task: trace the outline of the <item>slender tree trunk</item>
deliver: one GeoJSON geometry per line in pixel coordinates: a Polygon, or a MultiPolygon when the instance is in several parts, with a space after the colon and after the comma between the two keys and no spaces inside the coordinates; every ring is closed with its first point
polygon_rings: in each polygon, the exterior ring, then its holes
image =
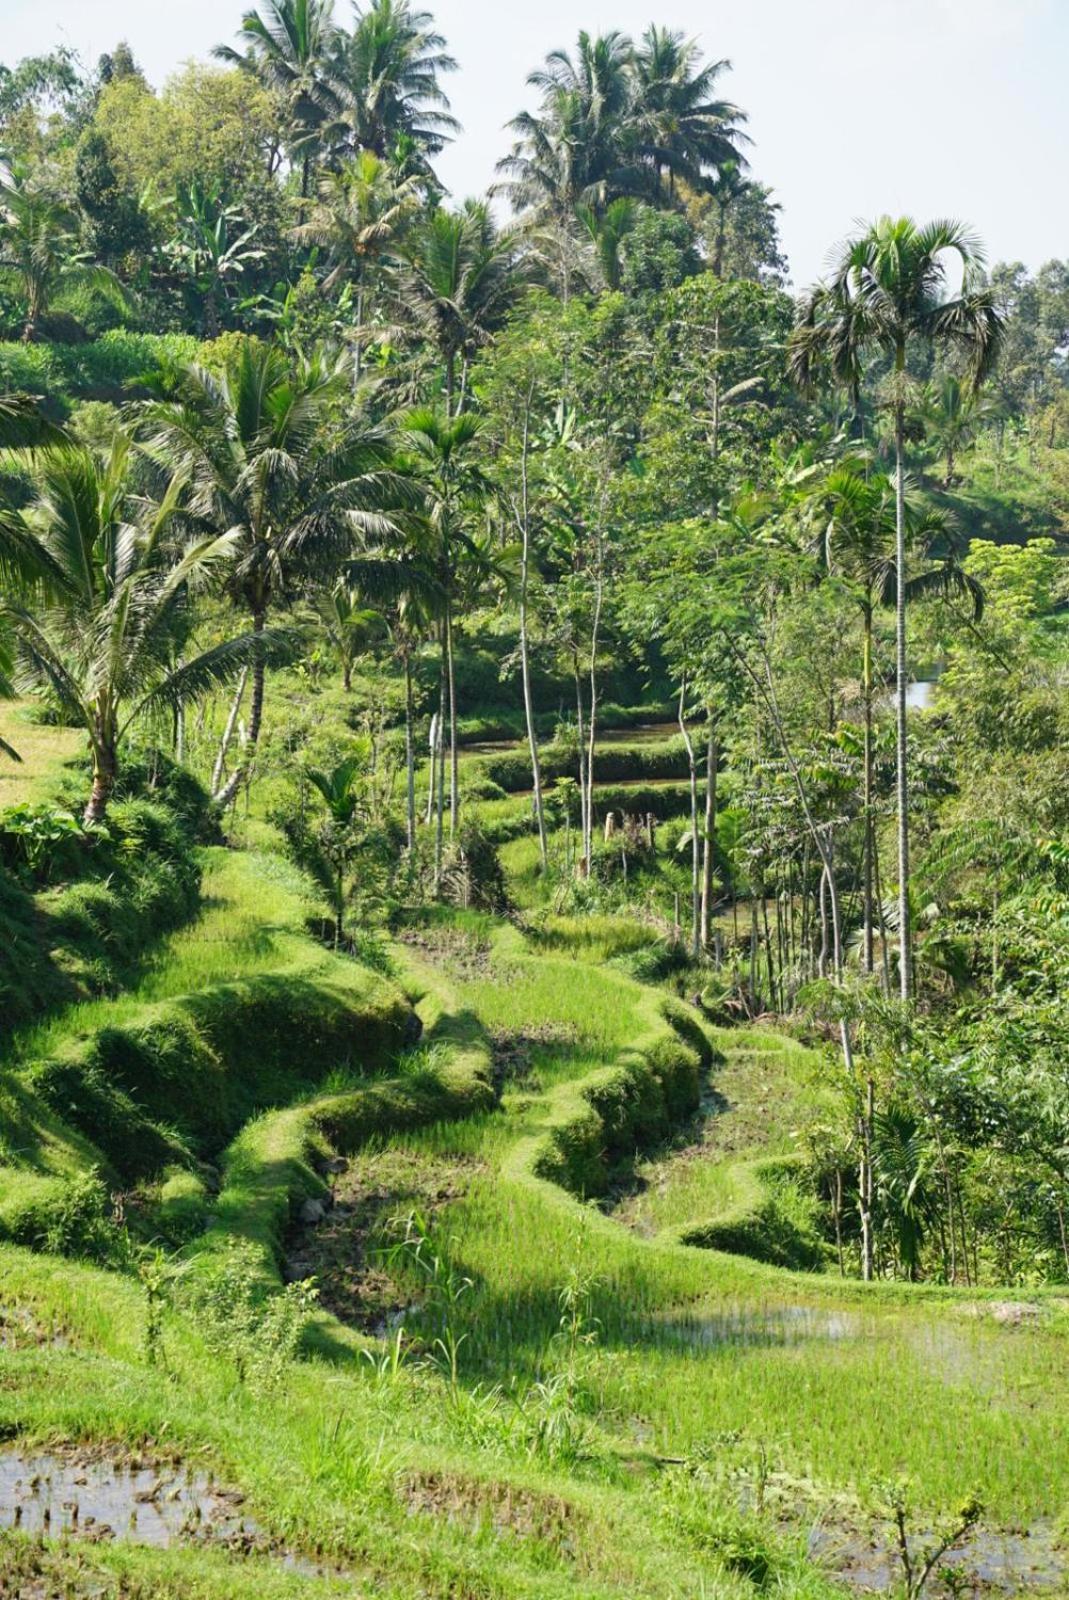
{"type": "Polygon", "coordinates": [[[249,675],[249,668],[243,669],[237,684],[212,772],[211,790],[214,797],[219,791],[222,783],[226,760],[236,727],[249,675]]]}
{"type": "Polygon", "coordinates": [[[685,679],[680,688],[678,712],[678,722],[685,746],[688,759],[691,829],[691,943],[692,955],[695,960],[699,959],[701,947],[701,876],[697,770],[693,743],[685,722],[685,698],[686,688],[685,679]]]}
{"type": "MultiPolygon", "coordinates": [[[[573,657],[573,672],[576,696],[579,781],[580,797],[580,819],[581,851],[585,851],[585,843],[587,834],[588,780],[586,760],[585,731],[582,686],[577,652],[573,657]]],[[[581,867],[581,876],[589,877],[590,863],[584,852],[581,867]]]]}
{"type": "Polygon", "coordinates": [[[871,975],[874,967],[873,922],[873,672],[872,604],[870,595],[866,600],[864,612],[864,656],[863,679],[864,723],[864,869],[863,895],[864,939],[863,959],[865,973],[871,975]]]}
{"type": "Polygon", "coordinates": [[[594,614],[592,623],[589,662],[590,703],[589,712],[587,777],[588,781],[588,800],[584,848],[589,868],[592,861],[594,772],[598,699],[597,658],[604,593],[604,557],[602,532],[599,527],[597,547],[594,614]]]}
{"type": "Polygon", "coordinates": [[[548,871],[548,849],[539,752],[531,686],[528,613],[531,556],[530,541],[529,466],[531,408],[533,395],[529,389],[524,417],[521,464],[521,523],[522,547],[519,610],[521,665],[525,715],[532,768],[533,797],[542,872],[548,871]]]}
{"type": "Polygon", "coordinates": [[[708,707],[708,718],[703,855],[702,871],[700,943],[703,949],[708,950],[710,943],[711,918],[714,872],[717,795],[717,772],[719,761],[719,751],[713,707],[708,707]]]}
{"type": "Polygon", "coordinates": [[[406,647],[403,657],[405,688],[405,751],[406,773],[406,842],[410,855],[414,851],[416,830],[414,731],[413,688],[410,653],[406,647]]]}
{"type": "Polygon", "coordinates": [[[362,374],[362,336],[364,293],[362,285],[357,293],[356,306],[356,318],[357,324],[352,344],[352,359],[353,379],[352,384],[354,397],[358,391],[362,374]]]}
{"type": "Polygon", "coordinates": [[[443,625],[440,659],[439,705],[437,747],[433,757],[436,769],[436,822],[434,884],[435,896],[440,892],[444,850],[444,809],[445,775],[444,752],[445,748],[444,731],[446,716],[446,667],[444,629],[443,625]]]}
{"type": "MultiPolygon", "coordinates": [[[[237,767],[223,788],[214,798],[224,810],[234,799],[255,757],[262,724],[265,689],[265,664],[262,654],[258,652],[251,669],[252,688],[248,729],[242,755],[237,767]]],[[[265,629],[266,613],[261,606],[253,612],[253,634],[260,637],[265,629]]]]}
{"type": "Polygon", "coordinates": [[[448,601],[446,608],[446,632],[449,720],[450,760],[450,838],[455,838],[459,820],[459,782],[457,727],[457,711],[453,633],[452,601],[448,601]]]}
{"type": "Polygon", "coordinates": [[[864,1112],[862,1117],[861,1136],[862,1155],[859,1176],[859,1204],[862,1240],[862,1276],[865,1282],[871,1282],[874,1274],[873,1245],[873,1203],[874,1191],[873,1168],[874,1082],[870,1077],[866,1083],[864,1112]]]}
{"type": "MultiPolygon", "coordinates": [[[[895,412],[896,492],[896,687],[899,900],[899,993],[904,1003],[909,1001],[912,990],[910,910],[909,901],[909,837],[908,814],[906,632],[906,569],[904,471],[904,400],[897,398],[895,412]]],[[[904,371],[904,350],[900,349],[898,359],[899,372],[904,371]]]]}

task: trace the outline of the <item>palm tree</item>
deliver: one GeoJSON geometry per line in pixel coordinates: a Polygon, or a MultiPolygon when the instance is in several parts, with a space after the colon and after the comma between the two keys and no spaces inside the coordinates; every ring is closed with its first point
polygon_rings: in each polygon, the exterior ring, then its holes
{"type": "Polygon", "coordinates": [[[47,685],[66,714],[86,727],[92,756],[92,789],[84,814],[87,826],[103,822],[119,771],[121,746],[134,719],[153,708],[190,698],[230,678],[271,641],[255,641],[250,634],[225,642],[174,668],[173,644],[184,629],[188,594],[218,577],[235,554],[234,534],[208,535],[176,550],[172,534],[184,482],[177,473],[158,504],[137,495],[130,439],[119,433],[105,459],[74,445],[45,454],[34,469],[36,498],[24,514],[26,548],[35,554],[35,569],[44,576],[34,590],[3,600],[1,613],[17,645],[17,682],[22,686],[47,685]]]}
{"type": "MultiPolygon", "coordinates": [[[[874,754],[874,623],[876,607],[894,604],[896,592],[897,497],[894,480],[882,474],[868,475],[863,463],[847,460],[836,465],[805,489],[804,514],[816,522],[815,533],[828,573],[845,579],[861,612],[863,635],[862,667],[864,860],[863,875],[863,967],[868,974],[873,972],[874,855],[875,851],[873,758],[874,754]]],[[[906,580],[907,601],[935,593],[961,593],[971,600],[977,620],[983,609],[983,593],[975,579],[966,574],[957,559],[952,521],[947,511],[930,505],[907,483],[905,494],[906,549],[912,564],[906,580]]]]}
{"type": "Polygon", "coordinates": [[[922,227],[910,218],[884,218],[840,247],[831,281],[817,285],[805,300],[792,341],[790,359],[793,376],[803,390],[812,391],[822,370],[857,396],[866,357],[874,355],[890,360],[889,400],[894,416],[896,507],[897,797],[898,810],[900,994],[908,1002],[912,989],[909,902],[909,846],[906,720],[906,583],[905,431],[910,392],[907,362],[911,350],[936,347],[955,350],[966,360],[970,385],[976,389],[992,369],[1001,342],[1002,320],[993,291],[982,283],[983,251],[975,235],[956,221],[938,221],[922,227]],[[962,273],[957,293],[950,286],[950,262],[956,261],[962,273]]]}
{"type": "Polygon", "coordinates": [[[246,47],[244,54],[228,46],[216,47],[215,57],[254,73],[264,84],[282,96],[288,125],[288,140],[291,159],[301,163],[301,195],[308,196],[312,162],[326,124],[338,111],[337,100],[329,81],[336,32],[333,21],[334,0],[267,0],[262,12],[250,9],[242,18],[240,33],[246,47]]]}
{"type": "Polygon", "coordinates": [[[528,83],[542,92],[539,113],[520,112],[508,125],[517,137],[512,151],[497,164],[503,178],[495,188],[508,197],[516,211],[527,213],[530,222],[568,230],[583,203],[601,211],[615,198],[638,189],[633,162],[629,162],[624,140],[632,103],[630,67],[632,42],[617,30],[596,37],[580,32],[574,57],[565,50],[551,51],[542,67],[529,76],[528,83]]]}
{"type": "MultiPolygon", "coordinates": [[[[148,451],[189,480],[188,510],[204,527],[231,534],[235,557],[226,582],[231,599],[250,616],[253,635],[263,635],[270,610],[304,580],[334,569],[359,533],[380,537],[394,530],[388,511],[412,498],[403,478],[391,468],[389,443],[383,431],[358,417],[334,421],[345,380],[344,367],[317,355],[294,364],[282,350],[246,340],[220,378],[194,364],[178,374],[174,398],[147,408],[148,451]]],[[[250,713],[244,759],[216,796],[223,805],[233,799],[255,755],[263,718],[266,658],[261,653],[253,662],[250,713]]]]}
{"type": "Polygon", "coordinates": [[[941,488],[949,491],[955,485],[957,457],[970,445],[995,409],[990,402],[981,401],[973,389],[954,374],[944,373],[926,387],[919,409],[919,419],[924,427],[926,444],[946,464],[941,488]]]}
{"type": "Polygon", "coordinates": [[[351,35],[339,35],[333,73],[342,110],[334,133],[345,132],[357,147],[397,164],[404,174],[417,177],[425,184],[433,178],[428,159],[440,153],[459,129],[438,78],[457,69],[457,63],[446,51],[444,37],[435,30],[431,13],[413,9],[407,0],[371,0],[366,6],[354,5],[355,23],[351,35]]]}
{"type": "Polygon", "coordinates": [[[360,605],[358,593],[345,582],[340,582],[321,595],[317,610],[328,640],[337,653],[342,672],[343,692],[350,693],[353,667],[376,633],[382,631],[383,619],[379,611],[360,605]]]}
{"type": "MultiPolygon", "coordinates": [[[[439,717],[448,718],[450,761],[450,835],[455,835],[459,817],[457,714],[454,643],[454,626],[458,604],[486,575],[493,564],[486,550],[470,529],[473,521],[479,517],[487,484],[475,454],[481,426],[472,415],[451,416],[425,408],[411,412],[402,420],[401,441],[410,458],[409,469],[422,486],[431,560],[438,599],[442,669],[439,717]]],[[[438,848],[436,860],[440,871],[440,851],[444,802],[444,781],[438,777],[438,848]]]]}
{"type": "Polygon", "coordinates": [[[126,295],[116,275],[107,268],[92,261],[79,245],[77,217],[63,201],[17,172],[8,172],[0,178],[0,266],[9,269],[20,279],[26,308],[22,338],[27,343],[41,336],[43,325],[57,292],[64,287],[87,285],[123,301],[126,295]]]}
{"type": "Polygon", "coordinates": [[[628,197],[621,197],[613,201],[601,214],[592,206],[584,204],[577,208],[577,218],[589,241],[602,280],[607,290],[614,291],[620,288],[622,270],[621,247],[624,239],[634,228],[640,209],[636,201],[628,197]]]}
{"type": "Polygon", "coordinates": [[[419,333],[437,349],[443,365],[445,409],[448,416],[465,409],[467,369],[472,358],[504,321],[524,281],[514,234],[496,229],[488,204],[470,200],[458,211],[437,210],[411,234],[403,250],[404,265],[398,281],[399,310],[410,319],[419,333]],[[461,366],[459,395],[457,391],[457,363],[461,366]]]}
{"type": "Polygon", "coordinates": [[[633,101],[630,117],[637,154],[654,169],[658,189],[667,175],[670,196],[679,175],[698,184],[704,175],[732,166],[737,172],[745,163],[739,148],[746,138],[740,126],[747,118],[733,103],[713,97],[718,78],[731,66],[726,59],[702,64],[698,45],[677,32],[651,24],[632,55],[633,101]]]}
{"type": "Polygon", "coordinates": [[[350,163],[322,175],[317,198],[306,221],[294,231],[296,239],[325,249],[330,267],[322,283],[324,293],[331,293],[344,281],[353,284],[356,296],[356,325],[352,337],[354,388],[359,382],[361,371],[361,340],[366,314],[366,300],[372,289],[376,271],[398,242],[420,204],[420,190],[416,178],[400,178],[395,168],[371,150],[362,150],[350,163]]]}

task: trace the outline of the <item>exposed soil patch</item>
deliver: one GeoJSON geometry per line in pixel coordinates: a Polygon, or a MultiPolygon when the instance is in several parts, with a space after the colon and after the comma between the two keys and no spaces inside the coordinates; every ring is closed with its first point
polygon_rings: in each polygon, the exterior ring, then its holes
{"type": "Polygon", "coordinates": [[[39,1320],[28,1307],[0,1307],[0,1349],[12,1350],[47,1347],[57,1349],[67,1348],[69,1342],[67,1335],[58,1325],[51,1323],[47,1325],[39,1320]]]}
{"type": "Polygon", "coordinates": [[[503,1029],[491,1029],[490,1034],[495,1080],[499,1087],[509,1084],[535,1090],[541,1088],[533,1063],[533,1057],[538,1050],[547,1048],[574,1049],[579,1043],[579,1030],[571,1025],[547,1023],[529,1028],[521,1032],[513,1032],[503,1029]]]}
{"type": "Polygon", "coordinates": [[[507,1484],[477,1481],[446,1473],[424,1472],[405,1477],[399,1486],[400,1496],[411,1512],[433,1515],[480,1530],[489,1529],[496,1533],[537,1540],[550,1546],[560,1555],[574,1555],[580,1518],[575,1506],[559,1496],[538,1493],[507,1484]]]}
{"type": "Polygon", "coordinates": [[[386,1258],[392,1222],[417,1209],[429,1224],[440,1211],[464,1195],[481,1166],[472,1159],[437,1159],[401,1149],[359,1154],[333,1180],[334,1205],[318,1224],[298,1227],[289,1237],[287,1248],[287,1276],[291,1279],[315,1275],[324,1307],[347,1324],[381,1336],[391,1331],[409,1308],[410,1295],[391,1273],[386,1258]]]}
{"type": "Polygon", "coordinates": [[[403,927],[397,934],[398,941],[417,950],[423,958],[438,966],[450,976],[461,981],[492,979],[500,980],[508,971],[499,960],[495,960],[490,941],[466,930],[445,925],[403,927]]]}

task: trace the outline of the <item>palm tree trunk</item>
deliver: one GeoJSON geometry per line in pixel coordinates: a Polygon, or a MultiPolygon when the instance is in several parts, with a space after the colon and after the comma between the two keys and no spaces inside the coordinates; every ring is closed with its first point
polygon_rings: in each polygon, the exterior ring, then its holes
{"type": "MultiPolygon", "coordinates": [[[[904,401],[897,399],[895,411],[896,495],[896,690],[899,893],[899,987],[901,1000],[908,1003],[912,991],[911,946],[909,892],[909,860],[906,674],[906,566],[904,478],[904,401]]],[[[904,351],[899,350],[899,369],[904,369],[904,351]]]]}
{"type": "Polygon", "coordinates": [[[700,912],[700,884],[701,880],[700,845],[698,822],[698,799],[697,768],[693,743],[686,725],[684,710],[686,686],[685,681],[681,684],[679,700],[678,722],[688,758],[691,830],[691,922],[692,926],[691,945],[693,958],[697,960],[700,954],[701,925],[700,912]]]}
{"type": "Polygon", "coordinates": [[[220,789],[227,756],[233,739],[250,670],[246,667],[242,671],[233,698],[213,768],[211,782],[211,791],[214,797],[220,789]]]}
{"type": "Polygon", "coordinates": [[[459,819],[457,716],[453,635],[452,603],[448,602],[446,609],[446,642],[449,712],[450,760],[450,838],[455,837],[459,819]]]}
{"type": "Polygon", "coordinates": [[[432,750],[432,759],[435,769],[435,778],[431,781],[436,787],[435,805],[436,809],[436,825],[434,879],[434,895],[440,892],[443,858],[444,814],[444,789],[445,785],[444,762],[444,739],[443,734],[446,712],[446,670],[444,641],[443,637],[440,653],[438,729],[436,749],[432,750]]]}
{"type": "Polygon", "coordinates": [[[528,624],[528,608],[530,561],[530,525],[528,495],[528,464],[530,395],[524,429],[522,464],[522,500],[521,511],[522,533],[521,577],[519,603],[521,669],[525,714],[532,769],[533,799],[539,842],[540,859],[543,873],[548,870],[548,850],[539,753],[533,706],[530,672],[528,624]]]}
{"type": "Polygon", "coordinates": [[[710,942],[712,897],[714,868],[717,791],[717,770],[719,762],[719,750],[713,708],[709,706],[706,769],[706,783],[701,898],[700,937],[701,948],[708,950],[710,942]]]}
{"type": "Polygon", "coordinates": [[[91,793],[83,814],[84,824],[88,827],[103,824],[117,775],[117,753],[113,741],[106,732],[93,740],[93,776],[91,793]]]}
{"type": "Polygon", "coordinates": [[[872,807],[873,795],[873,620],[871,597],[867,597],[864,611],[864,653],[863,676],[864,726],[864,885],[864,938],[863,959],[865,972],[871,975],[874,967],[873,940],[873,851],[874,847],[872,807]]]}
{"type": "MultiPolygon", "coordinates": [[[[262,654],[258,651],[251,668],[252,686],[249,722],[246,740],[238,766],[221,791],[213,797],[223,810],[231,804],[246,776],[256,753],[262,723],[265,689],[265,664],[262,654]]],[[[252,626],[254,635],[261,636],[265,628],[266,612],[261,605],[252,612],[252,626]]]]}
{"type": "Polygon", "coordinates": [[[415,845],[416,825],[415,784],[413,689],[410,655],[406,647],[404,655],[405,703],[405,750],[406,772],[406,840],[409,853],[413,852],[415,845]]]}

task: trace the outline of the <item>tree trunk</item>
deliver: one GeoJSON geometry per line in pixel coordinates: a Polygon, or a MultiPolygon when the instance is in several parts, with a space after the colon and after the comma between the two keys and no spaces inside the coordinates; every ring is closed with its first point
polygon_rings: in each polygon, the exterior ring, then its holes
{"type": "MultiPolygon", "coordinates": [[[[259,656],[253,663],[253,696],[248,707],[248,731],[242,751],[242,758],[222,789],[214,798],[222,810],[226,810],[244,782],[256,754],[264,712],[264,679],[266,675],[263,658],[259,656]]],[[[264,630],[264,611],[253,611],[253,634],[262,634],[264,630]]]]}
{"type": "Polygon", "coordinates": [[[530,567],[529,448],[530,414],[532,395],[529,391],[525,410],[521,464],[521,523],[522,545],[519,611],[521,666],[525,715],[532,768],[533,797],[542,872],[548,871],[548,850],[540,762],[530,677],[528,610],[530,567]]]}
{"type": "Polygon", "coordinates": [[[589,663],[590,703],[589,712],[587,777],[588,781],[588,800],[584,848],[589,870],[592,859],[593,817],[593,800],[596,730],[598,701],[597,658],[604,591],[604,560],[603,539],[600,529],[598,536],[594,611],[592,624],[589,663]]]}
{"type": "Polygon", "coordinates": [[[684,742],[688,759],[690,796],[691,840],[691,947],[693,959],[697,960],[700,954],[701,926],[700,887],[701,879],[697,773],[694,748],[685,720],[685,680],[680,689],[678,715],[678,722],[684,742]]]}
{"type": "Polygon", "coordinates": [[[457,728],[457,711],[453,636],[452,601],[446,605],[446,648],[449,712],[450,776],[450,839],[456,836],[459,818],[459,783],[457,728]]]}
{"type": "Polygon", "coordinates": [[[714,871],[717,792],[717,772],[719,761],[719,751],[713,707],[709,707],[708,718],[705,809],[704,814],[704,837],[701,892],[700,942],[703,949],[708,950],[710,943],[711,915],[714,871]]]}
{"type": "Polygon", "coordinates": [[[861,1140],[862,1154],[859,1175],[859,1205],[862,1239],[862,1276],[865,1282],[871,1282],[874,1274],[873,1243],[873,1198],[874,1194],[873,1167],[874,1083],[871,1078],[866,1082],[866,1096],[861,1128],[861,1140]]]}
{"type": "MultiPolygon", "coordinates": [[[[910,912],[909,901],[909,860],[906,674],[906,567],[904,477],[904,401],[897,399],[895,413],[896,490],[896,687],[899,896],[899,988],[901,1001],[908,1003],[912,990],[910,912]]],[[[899,370],[904,370],[904,351],[899,351],[899,370]]]]}
{"type": "Polygon", "coordinates": [[[112,742],[106,739],[100,742],[93,740],[93,775],[91,793],[83,814],[84,825],[88,827],[98,825],[104,822],[117,775],[117,754],[112,742]]]}
{"type": "Polygon", "coordinates": [[[416,825],[413,691],[410,655],[406,647],[404,655],[405,703],[405,751],[406,773],[406,841],[410,856],[415,847],[416,825]]]}
{"type": "Polygon", "coordinates": [[[435,896],[440,892],[443,861],[444,837],[444,795],[445,785],[444,754],[445,742],[443,733],[446,715],[446,675],[445,644],[443,638],[440,653],[440,671],[437,749],[432,756],[436,771],[436,820],[434,886],[435,896]]]}
{"type": "Polygon", "coordinates": [[[864,937],[863,958],[865,974],[872,975],[874,964],[873,933],[873,745],[873,621],[871,595],[866,600],[864,612],[864,656],[863,679],[864,723],[864,871],[863,896],[864,937]]]}
{"type": "Polygon", "coordinates": [[[211,790],[213,797],[217,795],[222,783],[226,760],[236,727],[250,670],[246,667],[242,671],[235,691],[212,773],[211,790]]]}
{"type": "Polygon", "coordinates": [[[580,870],[582,876],[587,877],[590,871],[590,863],[585,854],[585,843],[587,834],[588,778],[586,759],[585,732],[583,708],[582,685],[578,657],[576,653],[573,657],[573,672],[576,696],[579,781],[580,797],[580,823],[581,849],[584,853],[580,870]]]}
{"type": "MultiPolygon", "coordinates": [[[[256,753],[262,722],[265,688],[265,664],[262,654],[258,652],[251,669],[252,683],[249,723],[241,758],[236,769],[221,791],[214,795],[216,801],[224,810],[232,802],[245,778],[256,753]]],[[[259,637],[264,631],[266,614],[262,607],[253,611],[253,634],[259,637]]]]}

